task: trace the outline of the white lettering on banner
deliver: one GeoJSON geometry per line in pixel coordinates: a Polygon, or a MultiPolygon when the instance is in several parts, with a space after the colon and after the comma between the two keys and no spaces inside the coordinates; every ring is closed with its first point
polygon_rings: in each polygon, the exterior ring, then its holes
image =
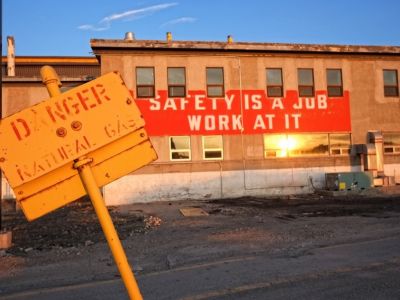
{"type": "Polygon", "coordinates": [[[164,106],[164,110],[172,109],[173,110],[177,110],[177,109],[174,99],[170,98],[167,98],[164,106]]]}
{"type": "Polygon", "coordinates": [[[198,110],[205,110],[206,108],[204,105],[203,107],[204,103],[205,95],[195,95],[195,109],[198,110]]]}
{"type": "Polygon", "coordinates": [[[284,109],[281,98],[274,98],[273,100],[272,109],[275,109],[277,107],[280,109],[284,109]]]}
{"type": "Polygon", "coordinates": [[[212,110],[217,110],[217,100],[219,99],[215,98],[210,98],[212,105],[212,110]]]}
{"type": "Polygon", "coordinates": [[[326,95],[319,95],[317,96],[317,100],[316,102],[315,98],[299,98],[297,103],[293,104],[293,108],[296,109],[303,109],[303,105],[305,109],[316,109],[314,108],[321,109],[327,109],[327,99],[326,95]]]}
{"type": "Polygon", "coordinates": [[[285,114],[285,127],[286,129],[290,129],[291,125],[290,127],[291,121],[289,120],[293,119],[294,124],[294,128],[297,129],[299,128],[299,119],[301,116],[301,114],[285,114]]]}
{"type": "Polygon", "coordinates": [[[155,99],[151,98],[150,97],[149,101],[151,104],[149,108],[149,109],[153,111],[154,110],[160,110],[161,107],[160,102],[155,99]]]}
{"type": "Polygon", "coordinates": [[[242,122],[242,117],[239,115],[208,115],[204,116],[198,115],[189,115],[188,118],[189,126],[191,131],[199,131],[203,130],[208,131],[212,131],[217,130],[221,131],[226,130],[242,130],[243,127],[242,122]]]}
{"type": "Polygon", "coordinates": [[[234,98],[235,98],[233,94],[228,97],[228,95],[225,95],[225,100],[227,107],[228,110],[231,110],[232,109],[232,105],[234,98]]]}
{"type": "Polygon", "coordinates": [[[255,110],[261,110],[262,108],[262,106],[261,95],[257,94],[251,95],[246,95],[248,94],[244,95],[244,105],[246,110],[252,109],[255,110]]]}
{"type": "MultiPolygon", "coordinates": [[[[160,90],[155,98],[148,101],[138,101],[144,108],[144,115],[148,114],[155,124],[159,121],[163,120],[165,124],[169,124],[173,119],[177,121],[177,125],[166,125],[161,129],[153,128],[153,132],[161,135],[170,132],[176,132],[180,134],[192,132],[198,134],[203,132],[217,134],[216,132],[237,134],[243,131],[244,133],[270,131],[283,132],[289,130],[312,132],[320,130],[325,131],[344,130],[349,128],[348,119],[344,120],[344,116],[340,112],[346,110],[346,119],[348,115],[348,92],[344,93],[344,97],[329,98],[326,91],[316,91],[315,97],[306,97],[298,98],[298,91],[287,91],[286,97],[268,97],[263,90],[228,90],[223,97],[207,97],[206,91],[200,90],[188,91],[187,97],[181,98],[166,98],[167,91],[160,90]],[[336,125],[331,121],[342,118],[342,125],[336,125]],[[160,114],[150,114],[157,109],[160,114]]],[[[30,133],[25,130],[24,124],[16,121],[14,125],[20,132],[21,138],[30,133]]]]}
{"type": "Polygon", "coordinates": [[[181,103],[180,104],[180,108],[181,110],[185,110],[186,106],[189,102],[189,100],[185,98],[180,98],[181,103]]]}
{"type": "Polygon", "coordinates": [[[215,127],[215,117],[211,115],[208,115],[204,117],[205,125],[205,130],[209,131],[217,129],[215,127]]]}
{"type": "Polygon", "coordinates": [[[317,103],[318,103],[317,105],[318,109],[327,109],[327,99],[326,95],[318,95],[317,98],[317,103]]]}
{"type": "Polygon", "coordinates": [[[256,118],[253,128],[254,130],[259,129],[273,129],[273,120],[275,117],[275,115],[271,114],[267,114],[265,115],[257,115],[256,118]],[[266,125],[263,118],[264,116],[267,122],[267,127],[266,125]]]}

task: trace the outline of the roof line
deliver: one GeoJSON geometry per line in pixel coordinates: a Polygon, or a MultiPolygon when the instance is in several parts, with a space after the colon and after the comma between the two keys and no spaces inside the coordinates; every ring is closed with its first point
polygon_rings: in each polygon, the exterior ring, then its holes
{"type": "Polygon", "coordinates": [[[112,50],[116,49],[133,50],[148,50],[167,51],[171,50],[178,51],[212,51],[235,52],[264,52],[303,53],[358,54],[373,54],[396,55],[400,55],[400,46],[376,46],[354,45],[308,44],[267,43],[227,42],[197,41],[171,41],[149,40],[123,40],[91,39],[90,43],[93,51],[103,49],[112,50]]]}

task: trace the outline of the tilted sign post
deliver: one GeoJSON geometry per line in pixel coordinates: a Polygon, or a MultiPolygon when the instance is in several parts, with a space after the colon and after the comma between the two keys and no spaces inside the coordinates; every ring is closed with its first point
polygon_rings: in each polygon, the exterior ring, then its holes
{"type": "Polygon", "coordinates": [[[131,299],[142,299],[141,295],[122,246],[100,192],[98,188],[158,159],[144,128],[144,121],[130,93],[119,74],[115,72],[107,74],[62,94],[59,89],[61,84],[56,73],[51,67],[46,66],[41,69],[42,78],[52,98],[5,118],[0,121],[0,166],[16,195],[17,200],[28,220],[34,220],[87,194],[89,195],[115,260],[131,299]]]}

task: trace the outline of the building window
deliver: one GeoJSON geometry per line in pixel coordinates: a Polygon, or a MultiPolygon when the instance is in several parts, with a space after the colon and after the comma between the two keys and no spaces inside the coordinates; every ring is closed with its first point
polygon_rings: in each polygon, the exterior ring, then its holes
{"type": "Polygon", "coordinates": [[[267,96],[270,97],[283,97],[283,86],[282,69],[276,68],[268,68],[270,69],[266,69],[267,89],[267,96]]]}
{"type": "Polygon", "coordinates": [[[168,97],[185,97],[186,95],[186,85],[185,72],[185,68],[181,67],[170,67],[172,68],[168,68],[167,72],[168,90],[168,97]]]}
{"type": "Polygon", "coordinates": [[[350,134],[336,134],[317,133],[313,134],[264,134],[264,158],[287,157],[318,156],[328,156],[330,152],[332,155],[348,155],[350,148],[350,134]]]}
{"type": "Polygon", "coordinates": [[[170,161],[174,161],[178,160],[183,161],[191,160],[191,151],[190,140],[190,136],[172,136],[169,138],[170,148],[170,161]]]}
{"type": "Polygon", "coordinates": [[[384,131],[383,135],[383,139],[384,153],[387,154],[400,154],[400,132],[396,132],[386,133],[384,131]]]}
{"type": "Polygon", "coordinates": [[[203,150],[203,159],[206,160],[222,160],[223,158],[223,139],[221,135],[216,135],[212,136],[203,136],[202,138],[203,150]]]}
{"type": "Polygon", "coordinates": [[[351,146],[351,135],[347,133],[341,134],[337,133],[339,134],[334,133],[336,134],[329,134],[329,143],[330,155],[348,155],[350,154],[351,146]]]}
{"type": "Polygon", "coordinates": [[[299,96],[302,97],[314,97],[314,82],[313,69],[298,69],[298,86],[299,96]]]}
{"type": "Polygon", "coordinates": [[[387,97],[395,97],[399,96],[398,79],[397,74],[397,70],[383,70],[384,88],[384,96],[387,97]]]}
{"type": "Polygon", "coordinates": [[[264,137],[264,154],[265,158],[278,157],[287,157],[288,155],[287,151],[289,150],[287,135],[283,134],[265,134],[264,137]]]}
{"type": "Polygon", "coordinates": [[[217,67],[209,67],[211,68],[206,68],[206,74],[207,92],[207,96],[210,97],[223,97],[224,95],[224,77],[223,68],[217,67]]]}
{"type": "Polygon", "coordinates": [[[155,93],[154,76],[154,68],[152,67],[137,67],[136,70],[136,86],[137,90],[136,90],[138,99],[139,98],[149,98],[154,97],[155,93]]]}
{"type": "Polygon", "coordinates": [[[327,74],[327,87],[328,97],[339,97],[343,96],[343,91],[342,74],[341,69],[328,69],[326,70],[327,74]]]}

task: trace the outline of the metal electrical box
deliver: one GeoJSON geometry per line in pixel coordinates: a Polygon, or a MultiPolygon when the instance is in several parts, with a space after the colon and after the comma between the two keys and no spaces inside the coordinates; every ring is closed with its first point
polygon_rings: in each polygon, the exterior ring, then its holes
{"type": "Polygon", "coordinates": [[[340,172],[336,173],[325,173],[326,185],[326,189],[329,190],[339,191],[344,190],[361,190],[369,188],[373,186],[373,176],[372,172],[340,172]]]}

